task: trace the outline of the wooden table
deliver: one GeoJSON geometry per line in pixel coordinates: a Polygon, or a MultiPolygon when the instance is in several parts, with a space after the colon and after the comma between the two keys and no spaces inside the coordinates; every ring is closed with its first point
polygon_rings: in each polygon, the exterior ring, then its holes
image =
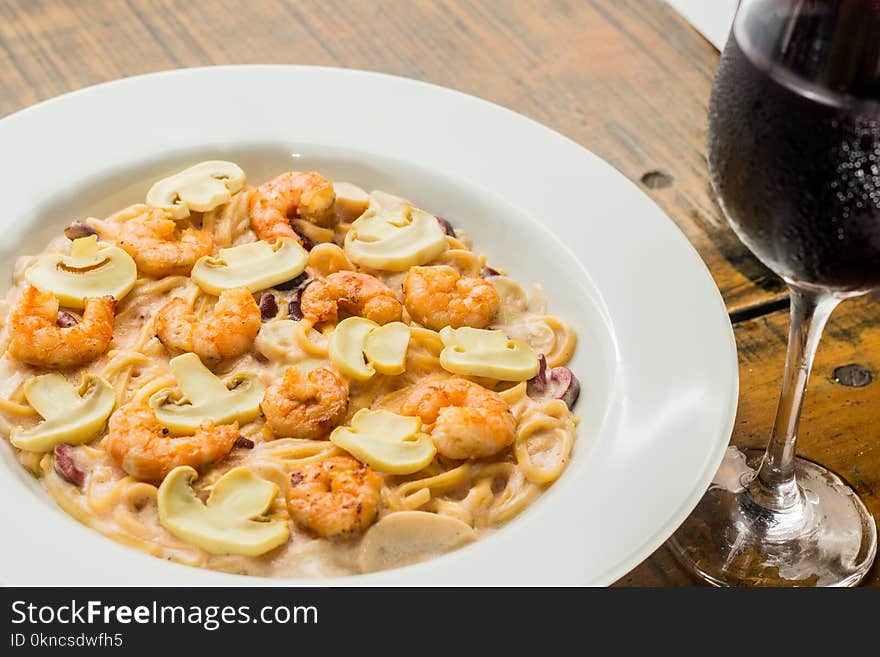
{"type": "MultiPolygon", "coordinates": [[[[422,79],[475,94],[533,117],[581,143],[634,180],[670,215],[698,250],[711,271],[729,309],[740,351],[741,399],[733,441],[740,446],[762,446],[770,429],[782,372],[787,328],[787,296],[783,284],[744,249],[728,228],[709,190],[705,151],[706,109],[718,52],[660,0],[567,0],[527,2],[521,0],[371,1],[331,0],[269,0],[244,3],[234,0],[3,0],[0,4],[0,116],[63,92],[125,76],[179,67],[235,63],[296,63],[365,68],[422,79]]],[[[845,303],[834,315],[820,349],[805,406],[799,452],[835,470],[853,484],[876,517],[880,515],[880,383],[850,387],[835,380],[836,367],[857,363],[876,378],[880,373],[880,309],[869,296],[845,303]]],[[[694,583],[663,547],[624,578],[618,585],[674,586],[694,583]]],[[[876,565],[867,581],[880,585],[880,569],[876,565]]]]}

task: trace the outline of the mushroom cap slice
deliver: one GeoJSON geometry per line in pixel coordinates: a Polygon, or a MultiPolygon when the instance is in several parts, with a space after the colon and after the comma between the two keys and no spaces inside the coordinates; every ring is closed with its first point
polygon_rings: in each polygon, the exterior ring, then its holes
{"type": "Polygon", "coordinates": [[[350,378],[359,381],[365,381],[371,378],[375,373],[373,366],[367,363],[364,356],[364,350],[369,333],[380,326],[374,322],[360,317],[349,317],[340,322],[335,328],[329,342],[328,351],[331,362],[341,373],[350,378]]]}
{"type": "Polygon", "coordinates": [[[359,317],[350,317],[339,323],[334,330],[329,342],[328,351],[330,360],[339,371],[350,378],[360,381],[368,380],[378,371],[384,374],[393,375],[405,372],[405,358],[410,338],[410,328],[402,322],[392,322],[381,326],[370,320],[359,317]]]}
{"type": "Polygon", "coordinates": [[[45,420],[28,430],[17,427],[12,430],[10,440],[13,445],[21,449],[40,452],[52,450],[59,443],[80,444],[90,440],[99,434],[116,403],[116,394],[112,386],[102,377],[91,374],[84,374],[80,386],[76,389],[61,373],[51,373],[32,378],[25,383],[24,394],[29,403],[45,420]]]}
{"type": "Polygon", "coordinates": [[[518,283],[507,276],[498,275],[489,277],[487,280],[497,292],[500,302],[493,321],[494,325],[504,325],[517,320],[528,308],[528,301],[526,293],[518,283]]]}
{"type": "Polygon", "coordinates": [[[374,469],[389,474],[401,475],[414,473],[424,468],[433,460],[436,450],[433,442],[427,434],[421,432],[421,420],[416,417],[401,416],[386,410],[375,410],[361,409],[352,417],[350,426],[341,426],[334,429],[330,436],[331,441],[374,469]]]}
{"type": "Polygon", "coordinates": [[[149,404],[161,424],[177,435],[192,434],[204,420],[208,419],[217,424],[230,424],[235,421],[245,424],[256,418],[260,411],[259,407],[264,391],[264,386],[255,373],[238,372],[225,381],[215,376],[194,353],[186,353],[171,359],[170,365],[180,391],[167,387],[150,396],[149,404]]]}
{"type": "Polygon", "coordinates": [[[507,381],[522,381],[534,377],[538,372],[540,367],[538,358],[529,345],[524,342],[507,338],[503,331],[478,329],[467,327],[456,329],[447,326],[439,331],[440,337],[445,346],[440,355],[441,366],[448,371],[462,375],[486,377],[507,381]]]}
{"type": "Polygon", "coordinates": [[[335,211],[338,218],[342,221],[351,222],[355,220],[368,209],[370,202],[370,195],[360,187],[348,182],[334,182],[333,185],[336,196],[335,211]]]}
{"type": "Polygon", "coordinates": [[[379,209],[383,211],[394,212],[398,212],[402,211],[408,206],[413,206],[412,202],[402,197],[380,190],[373,190],[369,193],[370,205],[374,205],[379,209]]]}
{"type": "Polygon", "coordinates": [[[245,173],[239,166],[231,162],[218,160],[202,162],[156,182],[147,193],[146,201],[148,205],[163,208],[169,211],[175,219],[183,219],[189,216],[190,211],[205,212],[230,201],[232,195],[242,189],[246,181],[245,173]]]}
{"type": "Polygon", "coordinates": [[[179,466],[170,472],[161,483],[158,493],[159,523],[177,537],[214,554],[238,554],[248,556],[256,556],[268,552],[289,539],[289,526],[286,520],[265,520],[264,515],[279,491],[276,485],[259,477],[248,467],[233,468],[216,482],[206,503],[202,503],[190,485],[198,476],[196,471],[188,466],[179,466]]]}
{"type": "Polygon", "coordinates": [[[368,334],[364,347],[364,354],[376,371],[388,375],[396,375],[405,372],[405,359],[410,337],[410,328],[402,322],[392,322],[375,328],[368,334]]]}
{"type": "Polygon", "coordinates": [[[252,292],[257,292],[292,279],[304,271],[310,256],[294,238],[281,238],[271,244],[265,241],[258,241],[220,250],[218,257],[204,256],[197,261],[191,273],[192,280],[205,292],[217,296],[223,291],[239,287],[246,287],[252,292]]]}
{"type": "Polygon", "coordinates": [[[61,305],[82,310],[86,298],[112,295],[118,302],[131,290],[137,280],[137,267],[131,256],[122,249],[111,245],[98,245],[97,234],[73,240],[70,255],[55,253],[44,254],[25,273],[26,280],[38,289],[53,293],[61,305]]]}
{"type": "Polygon", "coordinates": [[[410,205],[395,211],[386,211],[374,205],[352,224],[345,237],[344,248],[346,254],[352,262],[372,269],[390,271],[405,271],[411,267],[424,264],[432,260],[449,248],[445,233],[434,216],[410,205]]]}
{"type": "Polygon", "coordinates": [[[452,517],[421,511],[399,511],[387,515],[367,531],[359,547],[357,561],[361,572],[374,572],[403,566],[423,561],[448,552],[473,541],[477,538],[475,531],[465,523],[452,517]]]}

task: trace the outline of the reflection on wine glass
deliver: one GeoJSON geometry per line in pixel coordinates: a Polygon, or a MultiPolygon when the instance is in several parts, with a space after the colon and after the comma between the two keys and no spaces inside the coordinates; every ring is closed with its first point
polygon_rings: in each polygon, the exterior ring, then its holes
{"type": "Polygon", "coordinates": [[[697,508],[670,540],[670,546],[683,563],[702,578],[716,585],[843,586],[856,584],[871,566],[878,546],[875,522],[850,486],[820,465],[794,456],[801,407],[816,348],[828,317],[840,301],[880,287],[880,3],[875,0],[742,0],[714,82],[709,115],[709,160],[714,186],[727,219],[746,246],[788,283],[791,301],[791,322],[786,365],[775,423],[766,452],[729,449],[718,475],[697,508]]]}

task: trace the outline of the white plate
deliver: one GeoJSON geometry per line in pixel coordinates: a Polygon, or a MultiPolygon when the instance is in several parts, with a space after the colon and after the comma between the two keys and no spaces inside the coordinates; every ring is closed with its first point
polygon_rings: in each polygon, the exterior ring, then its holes
{"type": "MultiPolygon", "coordinates": [[[[239,161],[254,182],[290,168],[317,168],[331,177],[399,193],[465,227],[491,259],[523,281],[544,283],[552,311],[576,324],[581,340],[572,366],[584,384],[577,412],[583,418],[572,460],[562,478],[521,516],[485,539],[444,557],[398,570],[337,580],[332,584],[609,584],[643,560],[676,529],[709,483],[731,434],[737,398],[737,363],[732,330],[720,296],[701,259],[669,219],[624,176],[574,142],[516,113],[468,95],[407,79],[350,70],[286,66],[248,66],[182,70],[126,79],[81,90],[40,104],[0,121],[1,268],[8,281],[15,254],[34,251],[75,217],[101,214],[142,199],[151,179],[187,162],[218,157],[239,161]]],[[[318,581],[246,578],[170,564],[114,543],[68,517],[17,463],[4,441],[0,469],[1,582],[5,584],[169,585],[329,583],[318,581]]]]}

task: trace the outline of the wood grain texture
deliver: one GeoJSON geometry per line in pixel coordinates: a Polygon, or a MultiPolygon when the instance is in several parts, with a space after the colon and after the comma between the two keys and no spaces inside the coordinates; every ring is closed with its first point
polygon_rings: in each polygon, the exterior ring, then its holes
{"type": "MultiPolygon", "coordinates": [[[[876,298],[866,296],[844,302],[836,310],[827,327],[817,355],[805,400],[798,440],[798,453],[823,465],[839,474],[853,486],[875,518],[880,517],[880,347],[880,304],[876,298]],[[872,383],[859,387],[849,387],[835,381],[835,369],[854,363],[872,374],[872,383]]],[[[733,439],[735,445],[747,448],[764,448],[773,422],[783,372],[788,326],[788,311],[779,311],[735,326],[740,366],[740,401],[733,439]]],[[[681,586],[695,583],[664,546],[650,558],[618,582],[618,585],[645,586],[681,586]]],[[[866,585],[880,586],[880,562],[872,569],[865,581],[866,585]]]]}
{"type": "Polygon", "coordinates": [[[709,192],[704,155],[706,104],[718,53],[660,0],[563,0],[532,2],[517,0],[376,1],[340,0],[267,0],[244,3],[231,0],[4,0],[0,5],[0,116],[71,89],[125,76],[178,67],[236,63],[298,63],[370,69],[422,79],[481,96],[535,118],[590,148],[644,188],[682,229],[706,261],[731,311],[735,312],[785,297],[780,282],[742,247],[723,220],[709,192]]]}

